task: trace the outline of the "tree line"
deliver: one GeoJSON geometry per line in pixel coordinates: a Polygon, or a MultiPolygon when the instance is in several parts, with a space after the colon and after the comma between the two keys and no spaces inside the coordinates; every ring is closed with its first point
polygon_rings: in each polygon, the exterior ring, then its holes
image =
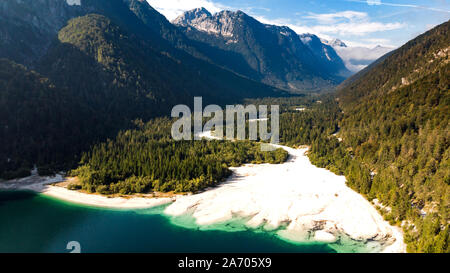
{"type": "Polygon", "coordinates": [[[115,139],[96,145],[82,156],[80,167],[74,170],[70,174],[78,177],[81,183],[78,187],[89,192],[97,192],[103,194],[125,194],[159,192],[197,192],[208,187],[214,186],[226,179],[231,173],[229,167],[236,167],[248,163],[258,164],[263,163],[279,164],[284,162],[288,157],[288,153],[282,149],[271,152],[262,152],[259,144],[248,141],[173,141],[170,136],[170,131],[173,120],[164,118],[153,120],[145,124],[139,121],[137,123],[139,128],[120,132],[115,139]]]}

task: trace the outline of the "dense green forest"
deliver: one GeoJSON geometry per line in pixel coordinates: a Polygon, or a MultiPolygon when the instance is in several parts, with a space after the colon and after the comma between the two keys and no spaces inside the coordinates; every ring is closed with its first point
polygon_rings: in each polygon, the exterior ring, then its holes
{"type": "MultiPolygon", "coordinates": [[[[321,138],[328,140],[330,135],[337,131],[339,120],[342,115],[339,106],[332,95],[323,95],[321,96],[309,95],[286,98],[274,98],[246,99],[244,103],[255,105],[267,105],[270,110],[270,105],[278,105],[280,110],[280,140],[281,144],[294,147],[302,145],[310,145],[314,143],[314,140],[321,138]]],[[[270,131],[270,122],[267,123],[270,131]]]]}
{"type": "Polygon", "coordinates": [[[243,98],[281,94],[276,89],[241,77],[233,73],[196,58],[170,44],[157,29],[163,27],[157,23],[171,24],[162,16],[157,17],[152,25],[146,24],[129,9],[128,4],[121,0],[84,1],[83,6],[69,6],[62,0],[50,4],[54,12],[50,15],[47,8],[32,1],[24,2],[7,1],[0,11],[2,22],[0,30],[6,38],[0,41],[0,56],[5,59],[0,62],[0,113],[2,117],[0,123],[0,179],[8,179],[26,176],[35,165],[41,175],[72,169],[79,162],[81,153],[95,144],[116,136],[118,132],[132,127],[132,121],[138,118],[147,121],[152,118],[168,115],[173,106],[181,103],[191,105],[195,96],[202,96],[205,103],[225,104],[238,102],[243,98]],[[20,39],[9,39],[17,36],[17,31],[21,32],[20,39]],[[27,21],[29,12],[34,21],[27,21]]]}
{"type": "Polygon", "coordinates": [[[324,142],[313,146],[313,162],[319,165],[337,169],[346,174],[349,185],[371,199],[376,198],[383,204],[390,207],[391,211],[385,211],[386,218],[393,223],[402,224],[406,233],[405,239],[410,252],[449,252],[450,170],[450,70],[448,50],[450,43],[450,23],[447,22],[420,36],[345,83],[337,95],[344,113],[340,126],[343,128],[339,134],[343,142],[324,142]],[[348,154],[355,160],[348,161],[348,154]]]}
{"type": "Polygon", "coordinates": [[[430,75],[406,87],[400,89],[391,97],[380,96],[364,103],[356,110],[346,108],[345,114],[341,121],[342,129],[338,136],[344,140],[340,142],[335,138],[327,139],[323,137],[316,138],[312,144],[310,158],[314,165],[327,168],[338,174],[344,174],[350,187],[363,194],[370,200],[377,199],[392,210],[384,210],[385,218],[393,224],[402,225],[406,233],[405,238],[409,252],[448,252],[449,236],[450,177],[449,112],[450,99],[449,84],[449,66],[447,65],[438,73],[430,75]]]}
{"type": "Polygon", "coordinates": [[[262,152],[259,144],[248,141],[171,141],[170,129],[173,121],[169,119],[156,119],[147,123],[137,122],[138,128],[121,132],[115,139],[95,146],[87,153],[83,155],[80,167],[70,173],[80,179],[82,189],[103,194],[109,194],[118,193],[122,194],[147,193],[152,191],[163,192],[196,192],[218,184],[231,174],[229,167],[236,167],[246,163],[267,163],[276,164],[283,163],[289,155],[282,148],[272,152],[262,152]]]}
{"type": "Polygon", "coordinates": [[[86,143],[97,141],[100,134],[87,129],[91,127],[106,133],[107,127],[102,123],[98,123],[94,117],[94,111],[77,103],[66,89],[57,87],[48,79],[33,71],[28,70],[23,66],[4,59],[0,59],[0,178],[11,179],[9,178],[28,176],[35,163],[39,167],[39,171],[43,176],[56,169],[66,169],[75,166],[78,160],[75,155],[80,151],[90,148],[86,143]]]}
{"type": "MultiPolygon", "coordinates": [[[[330,97],[321,97],[319,104],[307,99],[303,102],[281,103],[283,111],[280,118],[281,140],[286,144],[292,146],[307,144],[311,146],[309,157],[313,164],[326,168],[340,175],[345,175],[349,186],[370,200],[376,199],[389,208],[381,210],[386,220],[403,227],[409,252],[449,252],[450,166],[450,147],[449,143],[450,129],[450,67],[448,63],[449,25],[448,22],[419,37],[347,81],[334,99],[330,97]],[[292,110],[301,104],[306,110],[300,113],[292,110]],[[338,132],[337,136],[332,136],[333,132],[338,132]]],[[[266,104],[280,104],[279,100],[265,100],[266,104]]]]}
{"type": "Polygon", "coordinates": [[[386,220],[403,227],[409,252],[449,252],[449,216],[450,152],[449,137],[450,73],[448,63],[430,74],[409,85],[400,88],[388,96],[375,96],[366,101],[362,101],[358,107],[348,106],[335,96],[309,97],[298,99],[274,99],[250,100],[257,104],[279,104],[282,111],[280,119],[281,141],[288,146],[310,145],[309,158],[313,164],[330,170],[337,174],[346,176],[348,186],[360,193],[370,200],[376,199],[389,208],[381,210],[386,220]],[[302,112],[294,110],[303,107],[302,112]]]}
{"type": "MultiPolygon", "coordinates": [[[[196,192],[205,188],[215,185],[230,175],[229,167],[239,166],[246,163],[269,163],[276,164],[284,162],[287,158],[287,152],[282,149],[271,152],[262,152],[258,143],[247,141],[173,141],[170,135],[172,120],[163,118],[153,120],[147,123],[140,121],[136,122],[137,129],[120,132],[116,138],[95,146],[88,152],[83,155],[79,169],[73,170],[70,174],[79,177],[81,184],[77,187],[88,191],[106,194],[120,193],[124,194],[141,193],[153,191],[166,192],[172,191],[179,192],[196,192]]],[[[293,146],[307,144],[311,144],[314,139],[325,134],[329,135],[335,131],[337,127],[338,108],[331,96],[324,98],[323,102],[311,96],[301,96],[288,98],[247,99],[246,104],[265,105],[280,105],[281,114],[280,118],[282,142],[293,146]],[[307,110],[301,113],[295,109],[304,106],[307,110]],[[330,106],[334,106],[331,111],[330,106]]]]}
{"type": "MultiPolygon", "coordinates": [[[[196,192],[207,187],[215,185],[230,175],[229,167],[239,166],[246,163],[269,163],[276,164],[284,162],[287,158],[287,152],[282,149],[271,152],[262,152],[258,143],[247,141],[173,141],[170,136],[172,120],[163,118],[153,120],[147,123],[136,121],[136,129],[123,131],[114,139],[94,146],[91,150],[83,155],[79,169],[71,171],[71,175],[78,176],[81,182],[79,187],[90,192],[97,192],[105,194],[118,193],[125,194],[140,193],[154,191],[196,192]]],[[[246,103],[258,105],[280,105],[281,109],[280,123],[282,143],[294,146],[298,145],[311,144],[320,136],[332,134],[336,130],[339,112],[339,108],[331,96],[325,97],[320,101],[310,95],[288,98],[246,99],[246,103]],[[304,112],[300,112],[295,109],[301,106],[305,108],[304,112]]]]}

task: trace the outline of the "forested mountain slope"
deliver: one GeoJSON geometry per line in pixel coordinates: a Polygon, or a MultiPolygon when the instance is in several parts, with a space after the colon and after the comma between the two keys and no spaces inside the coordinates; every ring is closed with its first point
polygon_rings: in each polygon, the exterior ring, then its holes
{"type": "MultiPolygon", "coordinates": [[[[68,90],[59,88],[37,73],[28,70],[23,66],[4,59],[0,59],[0,173],[3,178],[9,178],[29,175],[31,167],[35,164],[46,169],[48,164],[53,163],[55,168],[63,167],[66,162],[73,162],[75,153],[90,146],[85,143],[96,139],[95,130],[106,130],[103,123],[97,123],[93,109],[76,102],[68,90]],[[79,141],[81,139],[87,142],[79,141]]],[[[41,169],[42,174],[46,174],[47,170],[41,169]]]]}
{"type": "Polygon", "coordinates": [[[56,34],[66,23],[69,19],[82,14],[80,6],[69,6],[65,0],[1,0],[0,5],[0,58],[7,58],[11,60],[28,66],[32,66],[34,62],[43,56],[46,52],[56,34]]]}
{"type": "Polygon", "coordinates": [[[120,130],[131,126],[133,119],[146,119],[169,114],[173,106],[180,103],[192,105],[194,96],[203,96],[205,104],[220,104],[235,103],[246,97],[281,95],[280,90],[242,77],[202,60],[174,47],[161,33],[153,29],[159,29],[159,25],[151,26],[142,22],[128,6],[128,0],[82,0],[80,5],[69,6],[65,0],[8,0],[0,3],[0,35],[7,38],[0,40],[0,56],[16,63],[6,60],[2,63],[5,73],[1,75],[5,86],[0,89],[0,107],[9,118],[0,120],[2,128],[21,128],[4,130],[0,145],[0,162],[5,162],[0,171],[0,177],[9,178],[23,168],[28,169],[35,164],[46,169],[60,170],[61,166],[74,164],[80,152],[94,142],[113,136],[120,130]],[[35,100],[41,89],[45,90],[52,87],[46,100],[35,100]],[[12,70],[16,76],[10,77],[8,66],[21,68],[12,70]],[[44,87],[36,87],[36,82],[43,82],[45,78],[44,87]],[[22,35],[17,39],[11,39],[17,34],[22,35]],[[29,68],[18,66],[14,63],[23,64],[29,68]],[[12,84],[17,80],[22,85],[12,84]],[[21,123],[31,125],[26,128],[21,123]],[[30,90],[25,86],[34,86],[30,90]],[[44,114],[50,110],[53,114],[44,114]],[[30,77],[29,72],[36,76],[30,77]]]}
{"type": "Polygon", "coordinates": [[[410,251],[425,252],[448,252],[450,199],[450,56],[450,22],[446,22],[411,41],[342,85],[338,95],[344,115],[339,136],[361,167],[353,170],[351,184],[356,189],[372,198],[376,198],[393,210],[387,212],[387,217],[394,222],[401,222],[407,232],[406,240],[410,251]]]}

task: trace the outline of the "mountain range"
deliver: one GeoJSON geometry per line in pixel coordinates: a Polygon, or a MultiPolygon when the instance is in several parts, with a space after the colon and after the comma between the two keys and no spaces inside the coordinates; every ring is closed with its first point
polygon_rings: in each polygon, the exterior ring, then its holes
{"type": "Polygon", "coordinates": [[[178,26],[190,39],[198,42],[200,47],[207,45],[216,50],[202,50],[208,60],[222,67],[254,80],[286,90],[293,92],[317,91],[329,89],[340,82],[351,74],[342,60],[331,46],[324,44],[316,35],[299,35],[288,27],[263,24],[241,11],[223,11],[213,14],[202,7],[186,12],[174,20],[173,24],[178,26]]]}
{"type": "Polygon", "coordinates": [[[344,62],[346,66],[351,72],[355,73],[365,68],[376,60],[394,50],[395,48],[390,47],[378,46],[372,48],[366,47],[351,47],[347,46],[344,42],[338,39],[334,39],[330,41],[323,39],[322,38],[322,42],[332,47],[344,62]]]}

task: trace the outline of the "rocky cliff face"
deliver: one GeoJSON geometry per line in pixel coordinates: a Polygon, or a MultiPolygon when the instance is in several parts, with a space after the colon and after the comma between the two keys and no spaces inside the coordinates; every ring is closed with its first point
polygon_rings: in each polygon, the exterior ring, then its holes
{"type": "Polygon", "coordinates": [[[0,3],[0,57],[8,57],[13,60],[23,64],[31,65],[34,61],[45,53],[51,42],[59,30],[64,26],[68,19],[78,15],[80,12],[80,7],[73,2],[68,3],[64,0],[2,0],[0,3]]]}
{"type": "Polygon", "coordinates": [[[204,8],[199,8],[186,13],[180,17],[179,17],[172,23],[179,24],[183,26],[193,26],[198,30],[206,32],[212,34],[216,34],[221,36],[230,38],[234,36],[239,30],[239,23],[250,18],[244,18],[247,16],[245,14],[239,11],[237,12],[225,11],[212,15],[204,8]]]}
{"type": "Polygon", "coordinates": [[[263,24],[241,11],[222,11],[213,15],[203,8],[199,8],[187,12],[175,19],[172,23],[180,27],[189,38],[228,53],[229,57],[220,59],[213,56],[209,56],[212,61],[233,71],[264,83],[295,92],[314,91],[330,88],[344,79],[348,72],[342,61],[331,47],[321,43],[319,39],[314,37],[320,44],[318,49],[302,42],[301,37],[288,27],[283,27],[263,24]],[[233,63],[228,61],[234,59],[233,63]]]}
{"type": "Polygon", "coordinates": [[[193,10],[185,12],[184,14],[174,20],[173,23],[177,25],[184,26],[184,27],[189,26],[193,24],[198,25],[212,17],[212,15],[209,11],[204,8],[198,8],[193,10]]]}
{"type": "MultiPolygon", "coordinates": [[[[311,34],[301,34],[300,37],[301,41],[313,52],[320,62],[320,64],[328,73],[345,77],[351,76],[351,72],[347,70],[344,62],[331,45],[322,42],[320,38],[315,35],[311,34]]],[[[332,44],[341,44],[340,40],[334,40],[332,44]]]]}

